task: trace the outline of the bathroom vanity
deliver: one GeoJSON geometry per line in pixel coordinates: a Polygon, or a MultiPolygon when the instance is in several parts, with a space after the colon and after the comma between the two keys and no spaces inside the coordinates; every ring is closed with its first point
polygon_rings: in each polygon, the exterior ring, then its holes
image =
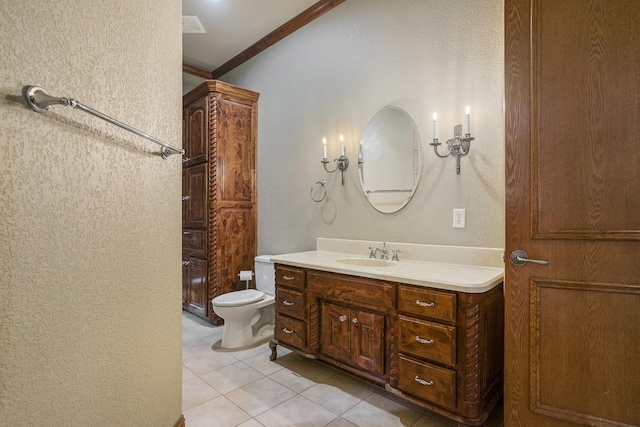
{"type": "Polygon", "coordinates": [[[271,359],[275,361],[278,344],[311,358],[318,359],[382,386],[409,401],[458,422],[460,426],[482,425],[502,394],[503,372],[503,332],[504,304],[502,286],[501,250],[387,243],[391,249],[402,249],[404,257],[397,262],[368,258],[368,247],[376,242],[349,241],[346,245],[336,239],[318,239],[318,250],[271,257],[276,266],[276,324],[271,359]],[[452,257],[459,260],[461,252],[463,260],[472,264],[451,264],[452,257]]]}

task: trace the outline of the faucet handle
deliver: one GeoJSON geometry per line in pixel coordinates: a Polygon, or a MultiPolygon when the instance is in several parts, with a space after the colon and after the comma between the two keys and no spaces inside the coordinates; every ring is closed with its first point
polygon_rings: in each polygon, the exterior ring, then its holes
{"type": "Polygon", "coordinates": [[[369,255],[369,258],[376,258],[376,250],[378,250],[374,247],[371,247],[370,245],[369,250],[371,251],[369,255]]]}
{"type": "Polygon", "coordinates": [[[399,260],[398,255],[398,253],[402,253],[404,251],[401,249],[394,249],[392,250],[393,254],[392,259],[393,261],[397,261],[399,260]]]}

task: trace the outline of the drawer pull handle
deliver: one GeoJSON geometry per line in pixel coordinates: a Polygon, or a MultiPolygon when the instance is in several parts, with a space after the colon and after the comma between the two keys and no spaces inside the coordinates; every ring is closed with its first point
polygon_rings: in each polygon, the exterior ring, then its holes
{"type": "Polygon", "coordinates": [[[295,278],[291,276],[285,276],[287,275],[283,276],[283,279],[286,280],[292,280],[295,278]]]}
{"type": "Polygon", "coordinates": [[[294,332],[296,331],[292,330],[286,328],[283,328],[282,331],[287,334],[291,334],[296,333],[294,332]]]}
{"type": "Polygon", "coordinates": [[[340,316],[339,317],[339,321],[342,322],[346,321],[347,317],[348,316],[342,315],[340,316]]]}
{"type": "Polygon", "coordinates": [[[416,304],[422,307],[434,307],[435,305],[435,303],[433,301],[429,303],[423,302],[419,300],[416,300],[416,304]]]}
{"type": "Polygon", "coordinates": [[[418,336],[415,336],[415,340],[419,342],[419,343],[426,344],[433,344],[434,342],[434,340],[432,339],[425,339],[418,336]]]}
{"type": "Polygon", "coordinates": [[[190,200],[191,197],[187,195],[183,196],[182,197],[182,201],[185,201],[190,200]]]}
{"type": "Polygon", "coordinates": [[[294,304],[294,302],[291,302],[287,300],[284,300],[283,303],[284,305],[289,306],[293,306],[294,304]]]}
{"type": "Polygon", "coordinates": [[[415,378],[415,381],[422,385],[431,386],[435,385],[433,381],[426,381],[422,379],[420,379],[417,375],[415,378]]]}
{"type": "Polygon", "coordinates": [[[183,235],[190,235],[190,232],[188,231],[183,231],[183,235]]]}

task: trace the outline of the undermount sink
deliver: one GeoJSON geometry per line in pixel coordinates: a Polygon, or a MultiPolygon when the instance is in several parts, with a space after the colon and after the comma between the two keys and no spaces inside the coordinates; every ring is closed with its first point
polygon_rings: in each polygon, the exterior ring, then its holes
{"type": "Polygon", "coordinates": [[[337,259],[336,262],[344,264],[373,267],[388,267],[397,265],[392,261],[379,259],[369,258],[344,258],[342,259],[337,259]]]}

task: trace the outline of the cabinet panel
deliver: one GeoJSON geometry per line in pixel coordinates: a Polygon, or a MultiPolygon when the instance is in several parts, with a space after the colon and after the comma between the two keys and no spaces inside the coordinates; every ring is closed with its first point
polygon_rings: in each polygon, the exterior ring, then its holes
{"type": "Polygon", "coordinates": [[[216,98],[219,113],[216,124],[219,129],[217,152],[220,175],[220,201],[225,202],[231,201],[238,202],[252,202],[255,195],[254,189],[255,173],[255,159],[253,139],[253,129],[254,111],[252,102],[245,103],[241,100],[234,99],[220,93],[216,98]]]}
{"type": "Polygon", "coordinates": [[[398,290],[398,306],[400,311],[420,316],[444,320],[450,322],[455,322],[456,318],[456,294],[437,291],[425,288],[413,287],[401,285],[398,290]]]}
{"type": "Polygon", "coordinates": [[[374,307],[378,310],[382,310],[388,308],[393,310],[395,299],[395,287],[393,284],[376,280],[330,273],[325,273],[314,271],[309,271],[307,277],[307,285],[309,289],[324,295],[327,299],[349,303],[356,303],[363,305],[374,307]]]}
{"type": "Polygon", "coordinates": [[[183,145],[185,152],[183,156],[183,166],[190,166],[207,161],[207,152],[209,135],[208,134],[208,113],[207,109],[208,103],[208,96],[203,96],[191,104],[185,109],[187,117],[183,117],[183,145]]]}
{"type": "Polygon", "coordinates": [[[283,288],[278,288],[276,291],[276,302],[278,313],[288,316],[303,320],[305,319],[304,297],[302,292],[283,288]]]}
{"type": "Polygon", "coordinates": [[[358,323],[352,323],[351,360],[354,365],[365,370],[381,376],[385,374],[385,317],[383,315],[355,310],[351,310],[352,322],[355,318],[358,323]]]}
{"type": "Polygon", "coordinates": [[[399,380],[399,385],[400,389],[419,398],[435,403],[441,406],[454,410],[456,406],[456,372],[425,363],[422,363],[400,356],[399,368],[401,373],[399,380]]]}
{"type": "Polygon", "coordinates": [[[224,292],[245,289],[245,284],[239,280],[238,273],[243,270],[254,270],[254,250],[248,250],[256,247],[256,233],[253,209],[229,208],[218,208],[216,215],[218,219],[217,223],[217,256],[216,287],[224,292]]]}
{"type": "Polygon", "coordinates": [[[208,304],[207,297],[207,260],[190,257],[183,257],[183,307],[192,312],[201,316],[206,316],[208,304]]]}
{"type": "Polygon", "coordinates": [[[432,360],[454,366],[456,361],[456,328],[450,326],[399,316],[399,351],[409,353],[415,356],[432,360]]]}
{"type": "Polygon", "coordinates": [[[206,232],[202,230],[183,229],[182,236],[182,245],[183,255],[188,255],[197,257],[202,258],[206,258],[207,252],[207,245],[206,232]]]}
{"type": "Polygon", "coordinates": [[[276,327],[274,331],[274,337],[281,342],[299,349],[304,349],[306,346],[306,334],[304,322],[283,316],[277,315],[276,318],[276,327]]]}
{"type": "Polygon", "coordinates": [[[183,170],[183,227],[188,228],[205,228],[207,223],[207,173],[206,164],[200,164],[183,170]]]}
{"type": "Polygon", "coordinates": [[[337,360],[350,363],[351,334],[351,322],[350,311],[348,308],[328,303],[322,303],[322,316],[321,349],[322,353],[337,360]]]}

